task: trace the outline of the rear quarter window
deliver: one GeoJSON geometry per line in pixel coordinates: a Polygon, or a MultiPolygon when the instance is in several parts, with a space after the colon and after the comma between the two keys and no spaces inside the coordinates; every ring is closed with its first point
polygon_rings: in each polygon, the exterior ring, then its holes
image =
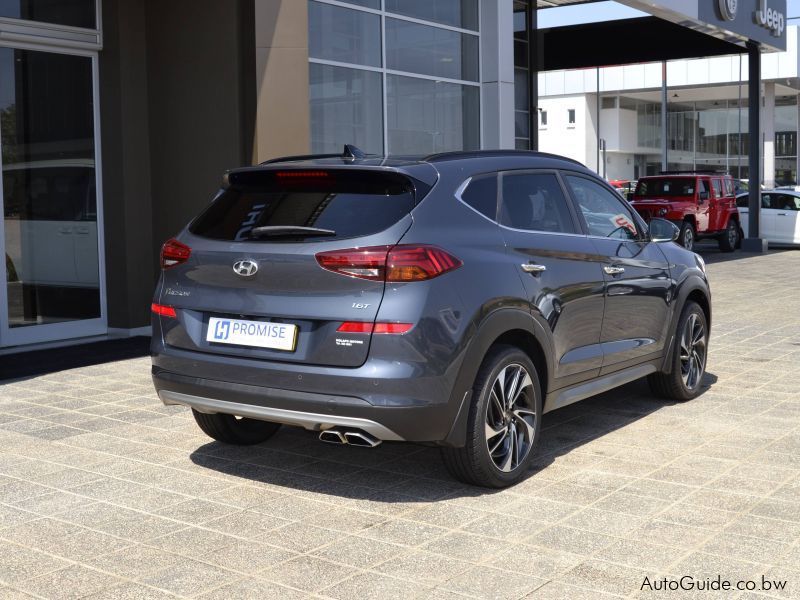
{"type": "Polygon", "coordinates": [[[476,177],[471,179],[465,190],[461,193],[461,200],[475,210],[491,220],[495,221],[497,212],[497,174],[476,177]]]}
{"type": "MultiPolygon", "coordinates": [[[[413,183],[403,175],[387,172],[354,172],[294,171],[255,171],[231,174],[229,187],[220,191],[212,203],[188,228],[193,234],[213,239],[232,241],[251,240],[250,233],[255,227],[272,226],[298,226],[333,230],[337,233],[326,240],[370,235],[389,228],[409,213],[415,205],[415,191],[413,183]]],[[[287,241],[298,241],[296,235],[287,241]]],[[[276,238],[266,238],[271,242],[280,240],[276,238]]]]}

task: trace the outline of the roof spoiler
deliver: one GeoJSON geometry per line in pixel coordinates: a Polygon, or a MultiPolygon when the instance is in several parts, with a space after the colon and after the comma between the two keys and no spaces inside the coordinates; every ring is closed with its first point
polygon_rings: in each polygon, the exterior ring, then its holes
{"type": "Polygon", "coordinates": [[[342,154],[315,154],[288,156],[271,159],[260,163],[260,165],[265,165],[282,162],[290,162],[307,160],[331,158],[341,158],[347,160],[364,159],[368,155],[354,145],[350,144],[345,144],[342,154]]]}

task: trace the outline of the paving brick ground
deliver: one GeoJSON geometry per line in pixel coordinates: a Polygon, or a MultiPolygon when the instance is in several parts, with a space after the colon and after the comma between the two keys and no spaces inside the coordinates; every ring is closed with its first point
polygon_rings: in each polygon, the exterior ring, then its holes
{"type": "Polygon", "coordinates": [[[769,593],[781,598],[800,596],[800,250],[728,260],[711,251],[708,256],[715,308],[707,392],[688,404],[669,404],[651,398],[640,382],[546,416],[540,458],[529,480],[507,491],[491,493],[458,485],[443,472],[436,449],[389,443],[373,450],[324,446],[310,433],[287,428],[262,447],[239,449],[212,443],[200,433],[185,408],[160,406],[150,384],[148,359],[135,359],[0,384],[0,598],[308,598],[489,598],[720,597],[762,597],[738,592],[671,594],[641,589],[643,582],[683,576],[737,580],[787,580],[787,590],[769,593]]]}

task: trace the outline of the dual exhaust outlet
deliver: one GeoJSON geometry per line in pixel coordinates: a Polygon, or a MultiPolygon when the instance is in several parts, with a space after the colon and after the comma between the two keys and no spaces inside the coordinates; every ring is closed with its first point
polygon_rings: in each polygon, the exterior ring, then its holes
{"type": "Polygon", "coordinates": [[[374,448],[382,443],[381,440],[361,430],[332,428],[322,431],[319,435],[319,440],[326,443],[374,448]]]}

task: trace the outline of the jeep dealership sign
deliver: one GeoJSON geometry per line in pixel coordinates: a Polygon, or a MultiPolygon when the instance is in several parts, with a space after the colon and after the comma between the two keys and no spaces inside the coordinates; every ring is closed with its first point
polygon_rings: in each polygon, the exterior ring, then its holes
{"type": "Polygon", "coordinates": [[[770,30],[775,37],[781,37],[785,29],[786,17],[784,13],[774,9],[767,4],[767,0],[761,0],[759,10],[757,10],[754,17],[757,24],[770,30]]]}
{"type": "Polygon", "coordinates": [[[742,46],[749,40],[761,44],[764,50],[786,50],[787,0],[617,0],[624,4],[650,14],[742,46]]]}

